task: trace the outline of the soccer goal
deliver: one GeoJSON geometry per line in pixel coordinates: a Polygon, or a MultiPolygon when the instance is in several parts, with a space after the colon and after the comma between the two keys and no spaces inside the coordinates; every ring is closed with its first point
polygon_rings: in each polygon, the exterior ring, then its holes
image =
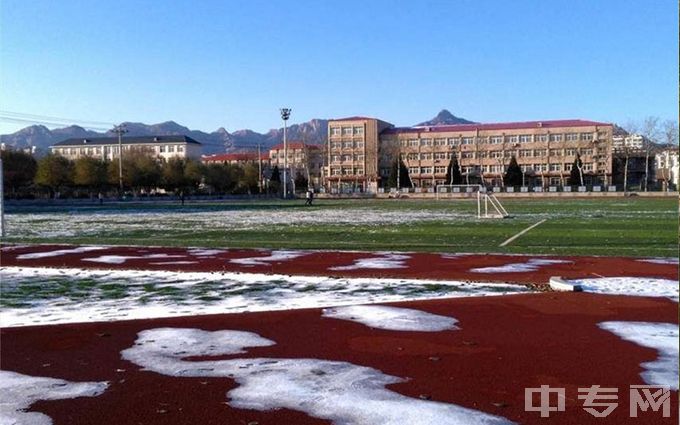
{"type": "Polygon", "coordinates": [[[510,216],[496,196],[492,193],[488,193],[483,185],[437,185],[436,190],[436,199],[459,198],[471,198],[476,199],[477,205],[477,214],[478,218],[506,218],[510,216]]]}

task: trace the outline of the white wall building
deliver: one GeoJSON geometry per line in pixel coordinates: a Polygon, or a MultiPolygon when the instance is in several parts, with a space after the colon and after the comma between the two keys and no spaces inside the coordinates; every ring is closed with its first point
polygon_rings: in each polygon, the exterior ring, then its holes
{"type": "MultiPolygon", "coordinates": [[[[200,159],[201,155],[201,143],[189,137],[172,135],[168,136],[128,137],[122,137],[122,144],[123,152],[136,150],[148,152],[160,158],[167,159],[174,157],[200,159]]],[[[107,138],[75,138],[62,141],[50,147],[51,152],[65,157],[72,160],[84,156],[110,160],[117,158],[119,146],[117,136],[107,138]]]]}
{"type": "Polygon", "coordinates": [[[663,188],[666,189],[670,183],[670,190],[677,190],[679,183],[679,154],[677,146],[671,146],[660,151],[655,155],[656,175],[656,179],[661,183],[663,188]]]}

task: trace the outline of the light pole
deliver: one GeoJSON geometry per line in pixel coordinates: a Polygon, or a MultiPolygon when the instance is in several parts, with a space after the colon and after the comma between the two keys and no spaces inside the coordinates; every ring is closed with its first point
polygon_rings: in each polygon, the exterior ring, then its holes
{"type": "Polygon", "coordinates": [[[281,108],[280,110],[281,116],[284,122],[283,144],[284,146],[284,156],[283,179],[283,194],[284,198],[287,198],[287,169],[288,165],[287,144],[287,121],[290,117],[291,109],[289,108],[281,108]]]}
{"type": "Polygon", "coordinates": [[[123,185],[122,162],[122,135],[128,132],[126,128],[125,124],[121,124],[114,127],[110,132],[118,134],[118,144],[119,150],[118,149],[119,168],[119,189],[122,196],[123,191],[123,185]]]}

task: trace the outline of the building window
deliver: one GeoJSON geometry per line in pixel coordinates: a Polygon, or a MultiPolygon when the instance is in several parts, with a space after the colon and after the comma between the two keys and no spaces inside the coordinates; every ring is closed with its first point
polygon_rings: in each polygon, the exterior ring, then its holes
{"type": "Polygon", "coordinates": [[[478,137],[477,139],[477,143],[480,144],[484,144],[488,143],[488,138],[486,137],[478,137]]]}
{"type": "Polygon", "coordinates": [[[592,148],[589,148],[585,149],[581,149],[581,154],[584,155],[591,155],[593,154],[593,150],[592,148]]]}
{"type": "Polygon", "coordinates": [[[334,175],[340,175],[341,173],[341,169],[337,168],[332,168],[331,172],[333,176],[334,175]]]}
{"type": "Polygon", "coordinates": [[[420,159],[423,160],[431,160],[432,158],[432,154],[430,153],[421,153],[420,155],[420,159]]]}
{"type": "Polygon", "coordinates": [[[502,144],[503,142],[503,136],[492,136],[490,139],[490,143],[493,144],[502,144]]]}
{"type": "Polygon", "coordinates": [[[583,170],[586,171],[592,171],[593,169],[593,164],[591,163],[584,163],[583,166],[583,170]]]}
{"type": "Polygon", "coordinates": [[[342,147],[346,149],[352,149],[353,147],[353,143],[350,141],[345,141],[347,142],[343,142],[342,147]]]}
{"type": "Polygon", "coordinates": [[[533,156],[535,157],[539,157],[544,156],[547,154],[547,150],[545,149],[535,149],[533,152],[533,156]]]}
{"type": "Polygon", "coordinates": [[[352,175],[352,168],[342,168],[342,174],[345,175],[352,175]]]}
{"type": "Polygon", "coordinates": [[[432,167],[421,167],[420,169],[420,173],[423,174],[432,174],[432,167]]]}
{"type": "Polygon", "coordinates": [[[572,171],[570,170],[574,167],[571,166],[574,164],[570,163],[565,163],[564,166],[564,170],[567,171],[572,171]]]}
{"type": "Polygon", "coordinates": [[[544,134],[540,134],[542,135],[536,135],[534,136],[534,140],[537,142],[547,142],[548,140],[548,135],[544,134]]]}
{"type": "Polygon", "coordinates": [[[342,162],[350,162],[352,158],[352,156],[350,155],[342,155],[342,162]]]}
{"type": "Polygon", "coordinates": [[[339,162],[341,159],[340,155],[332,155],[331,160],[333,162],[339,162]]]}
{"type": "Polygon", "coordinates": [[[501,151],[491,151],[489,154],[490,157],[493,158],[502,158],[503,156],[503,152],[501,151]]]}
{"type": "Polygon", "coordinates": [[[581,133],[581,140],[588,141],[594,140],[593,139],[593,134],[591,133],[581,133]]]}
{"type": "Polygon", "coordinates": [[[412,161],[417,161],[418,159],[418,154],[416,153],[409,153],[407,156],[407,160],[412,161]]]}
{"type": "Polygon", "coordinates": [[[434,155],[434,159],[438,160],[447,159],[447,156],[445,152],[436,152],[434,155]]]}
{"type": "Polygon", "coordinates": [[[562,140],[562,134],[551,134],[550,137],[550,141],[553,142],[561,142],[562,140]]]}
{"type": "Polygon", "coordinates": [[[435,146],[445,146],[446,144],[446,139],[440,138],[436,139],[434,139],[434,142],[435,146]]]}
{"type": "Polygon", "coordinates": [[[160,146],[160,152],[162,153],[166,152],[167,147],[165,146],[160,146]]]}
{"type": "Polygon", "coordinates": [[[549,169],[551,171],[561,171],[561,165],[559,164],[550,164],[549,169]]]}
{"type": "Polygon", "coordinates": [[[461,158],[468,159],[474,158],[475,156],[473,152],[462,152],[460,155],[461,158]]]}
{"type": "Polygon", "coordinates": [[[177,149],[178,152],[184,152],[184,146],[178,146],[177,149]]]}
{"type": "Polygon", "coordinates": [[[532,136],[530,135],[520,135],[519,138],[520,143],[528,143],[532,141],[532,136]]]}
{"type": "Polygon", "coordinates": [[[364,146],[364,142],[362,141],[355,143],[357,149],[358,148],[363,148],[364,146]]]}
{"type": "Polygon", "coordinates": [[[563,151],[561,150],[563,149],[550,149],[549,152],[550,152],[550,156],[561,156],[563,151]]]}
{"type": "Polygon", "coordinates": [[[420,141],[420,145],[423,146],[431,146],[432,144],[432,139],[421,139],[420,141]]]}
{"type": "Polygon", "coordinates": [[[448,138],[447,140],[447,144],[450,146],[455,146],[459,143],[458,142],[456,138],[448,138]]]}
{"type": "Polygon", "coordinates": [[[446,167],[442,166],[439,166],[435,167],[435,173],[438,174],[445,174],[446,172],[446,167]]]}
{"type": "Polygon", "coordinates": [[[341,130],[340,127],[331,127],[331,135],[334,136],[339,136],[341,134],[341,130]]]}
{"type": "Polygon", "coordinates": [[[364,133],[364,128],[362,127],[354,127],[354,135],[363,135],[364,133]]]}
{"type": "Polygon", "coordinates": [[[524,149],[519,151],[519,156],[522,157],[532,157],[533,155],[533,151],[531,150],[526,150],[524,149]]]}
{"type": "Polygon", "coordinates": [[[403,147],[407,147],[408,145],[408,141],[406,140],[401,140],[400,142],[400,146],[403,147]]]}
{"type": "Polygon", "coordinates": [[[364,173],[364,172],[363,168],[359,168],[355,169],[355,174],[358,175],[363,175],[364,173]]]}
{"type": "Polygon", "coordinates": [[[342,130],[342,135],[345,136],[351,136],[352,134],[352,127],[343,127],[342,130]]]}
{"type": "Polygon", "coordinates": [[[409,174],[413,175],[414,174],[419,174],[419,167],[408,167],[409,173],[409,174]]]}
{"type": "Polygon", "coordinates": [[[572,148],[565,150],[566,154],[566,156],[575,156],[576,154],[576,149],[572,148]]]}
{"type": "Polygon", "coordinates": [[[512,144],[517,143],[518,143],[518,136],[514,135],[510,136],[508,136],[508,143],[512,144]]]}
{"type": "Polygon", "coordinates": [[[341,143],[339,142],[332,142],[331,145],[331,149],[340,149],[341,147],[341,143]]]}
{"type": "Polygon", "coordinates": [[[579,135],[576,133],[570,133],[566,134],[566,141],[578,141],[579,135]]]}
{"type": "Polygon", "coordinates": [[[468,145],[473,144],[473,138],[471,137],[463,137],[461,143],[464,145],[468,145]]]}

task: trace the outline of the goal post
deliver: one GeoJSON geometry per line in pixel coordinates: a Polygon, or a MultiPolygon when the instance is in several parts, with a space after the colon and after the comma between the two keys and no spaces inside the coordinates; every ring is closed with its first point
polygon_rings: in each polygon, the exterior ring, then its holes
{"type": "Polygon", "coordinates": [[[488,193],[486,189],[483,185],[451,185],[441,184],[436,186],[436,199],[475,199],[477,206],[477,218],[507,218],[509,215],[497,197],[492,193],[488,193]]]}

